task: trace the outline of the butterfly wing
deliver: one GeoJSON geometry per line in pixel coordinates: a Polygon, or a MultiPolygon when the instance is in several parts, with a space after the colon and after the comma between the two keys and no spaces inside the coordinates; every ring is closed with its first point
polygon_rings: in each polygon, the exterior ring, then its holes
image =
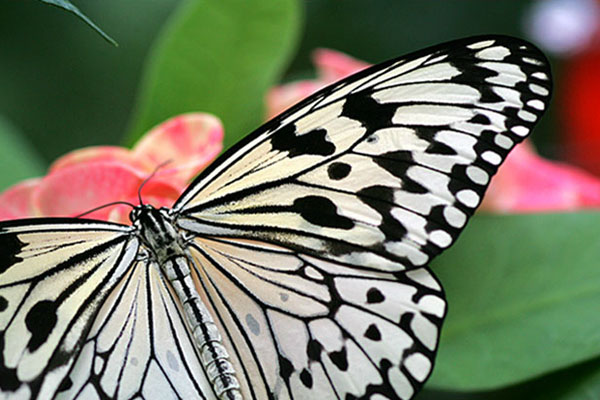
{"type": "Polygon", "coordinates": [[[211,385],[206,377],[174,294],[162,275],[158,265],[141,260],[127,273],[103,304],[95,319],[75,364],[63,388],[56,399],[80,399],[103,398],[126,399],[215,399],[211,385]]]}
{"type": "Polygon", "coordinates": [[[263,240],[317,256],[366,268],[392,271],[423,266],[454,241],[481,200],[491,178],[512,147],[525,138],[543,112],[550,95],[549,69],[543,54],[524,42],[502,37],[458,41],[373,67],[319,92],[253,133],[195,181],[174,207],[181,228],[216,236],[232,236],[263,240]]]}
{"type": "Polygon", "coordinates": [[[350,266],[296,253],[288,249],[259,242],[222,239],[216,240],[196,239],[192,252],[197,261],[198,285],[205,294],[205,301],[223,332],[223,339],[236,370],[245,398],[258,399],[362,398],[379,393],[386,398],[410,398],[430,374],[440,328],[446,308],[441,286],[425,267],[397,274],[365,272],[350,266]]]}
{"type": "Polygon", "coordinates": [[[550,70],[544,56],[529,43],[497,35],[460,40],[428,49],[368,69],[316,93],[251,134],[200,175],[178,201],[173,210],[178,225],[195,237],[198,285],[225,335],[247,395],[261,399],[265,393],[282,399],[334,394],[340,398],[359,398],[376,392],[390,398],[410,398],[430,373],[445,307],[441,288],[425,267],[433,257],[453,243],[478,205],[493,175],[512,147],[527,136],[547,106],[551,90],[550,70]],[[379,347],[366,339],[370,336],[383,338],[379,347]],[[379,333],[365,331],[373,324],[379,333]]]}
{"type": "Polygon", "coordinates": [[[81,348],[81,342],[103,300],[132,263],[137,253],[137,240],[131,240],[129,227],[93,221],[77,221],[62,219],[39,219],[1,222],[0,227],[0,246],[2,253],[0,260],[0,370],[0,392],[7,398],[51,398],[71,368],[75,357],[81,348]]]}
{"type": "Polygon", "coordinates": [[[102,222],[67,219],[41,219],[0,222],[0,341],[0,398],[75,399],[110,398],[118,399],[143,398],[185,398],[212,399],[212,389],[205,376],[173,293],[160,274],[159,266],[139,260],[139,242],[130,227],[102,222]]]}

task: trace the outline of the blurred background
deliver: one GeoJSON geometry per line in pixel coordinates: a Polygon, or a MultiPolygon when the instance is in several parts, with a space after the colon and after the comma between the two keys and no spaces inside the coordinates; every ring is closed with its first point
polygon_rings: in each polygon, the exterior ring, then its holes
{"type": "MultiPolygon", "coordinates": [[[[1,0],[0,7],[0,115],[4,124],[8,124],[23,137],[39,157],[42,166],[69,150],[93,144],[121,144],[129,127],[149,51],[173,11],[181,2],[177,0],[80,1],[75,4],[120,44],[117,48],[110,45],[91,29],[72,15],[57,8],[46,6],[35,0],[10,1],[1,0]]],[[[314,74],[310,54],[315,48],[326,47],[342,51],[359,59],[374,63],[434,44],[465,36],[487,33],[503,33],[535,40],[556,31],[564,32],[564,28],[551,26],[532,37],[531,32],[536,29],[532,9],[541,5],[530,1],[496,0],[492,2],[461,0],[450,4],[379,0],[366,3],[359,0],[340,1],[310,0],[302,2],[302,20],[293,54],[283,75],[282,80],[305,78],[314,74]]],[[[560,117],[553,110],[544,119],[534,139],[544,154],[558,156],[560,152],[555,143],[558,128],[556,122],[560,117]]],[[[556,77],[562,77],[567,63],[572,61],[571,54],[555,53],[545,49],[552,59],[556,77]]],[[[576,33],[573,41],[586,42],[594,27],[586,27],[584,33],[576,33]]],[[[557,101],[561,100],[561,79],[557,79],[557,101]]],[[[586,3],[586,1],[572,0],[563,3],[586,3]]],[[[207,38],[197,38],[200,45],[207,38]]]]}
{"type": "MultiPolygon", "coordinates": [[[[425,2],[418,0],[351,0],[259,1],[225,0],[218,5],[211,0],[78,0],[75,5],[120,44],[115,48],[74,15],[34,0],[0,1],[0,190],[31,176],[43,176],[50,162],[68,151],[91,145],[130,145],[153,125],[184,111],[210,111],[223,119],[227,147],[264,121],[265,91],[278,83],[315,78],[311,53],[318,48],[331,48],[372,64],[438,43],[467,36],[491,33],[512,35],[532,41],[544,51],[552,63],[555,88],[552,106],[536,129],[532,139],[541,156],[580,167],[591,181],[600,174],[600,3],[594,0],[480,1],[425,2]]],[[[434,375],[418,399],[600,399],[600,320],[593,316],[600,306],[598,266],[598,215],[572,209],[559,215],[482,216],[442,263],[452,265],[434,266],[448,292],[450,308],[449,321],[440,346],[440,359],[434,375]],[[481,263],[495,269],[493,276],[481,274],[481,263]],[[525,230],[531,245],[518,244],[525,230]]]]}

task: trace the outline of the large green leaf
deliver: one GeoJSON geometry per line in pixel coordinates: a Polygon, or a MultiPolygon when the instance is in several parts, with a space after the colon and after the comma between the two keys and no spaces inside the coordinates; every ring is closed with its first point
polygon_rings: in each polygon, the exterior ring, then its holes
{"type": "Polygon", "coordinates": [[[453,392],[425,389],[416,396],[414,400],[600,400],[600,359],[595,359],[576,366],[555,372],[534,380],[520,384],[492,391],[464,392],[453,392]]]}
{"type": "Polygon", "coordinates": [[[600,400],[600,360],[596,360],[568,370],[557,376],[551,376],[547,379],[539,380],[548,384],[543,387],[538,385],[539,388],[537,396],[530,396],[529,400],[547,400],[549,397],[558,400],[600,400]],[[542,396],[545,392],[546,396],[542,396]]]}
{"type": "Polygon", "coordinates": [[[66,0],[39,0],[45,3],[61,8],[70,12],[77,16],[98,33],[106,40],[117,47],[117,43],[91,20],[84,14],[74,5],[70,1],[66,0]]]}
{"type": "Polygon", "coordinates": [[[0,192],[9,186],[24,179],[39,176],[43,174],[45,169],[41,159],[12,124],[0,115],[0,172],[0,192]]]}
{"type": "Polygon", "coordinates": [[[226,147],[260,124],[264,115],[262,107],[264,93],[279,77],[294,47],[299,27],[299,7],[296,0],[188,0],[182,4],[165,28],[157,42],[148,63],[128,140],[132,142],[154,125],[178,113],[194,111],[211,112],[223,120],[226,132],[226,147]]]}
{"type": "Polygon", "coordinates": [[[586,213],[504,216],[476,216],[455,247],[443,254],[435,263],[434,269],[446,289],[449,306],[449,316],[443,329],[437,364],[428,387],[456,390],[483,390],[501,387],[536,377],[600,355],[600,242],[599,237],[600,213],[586,213]]]}

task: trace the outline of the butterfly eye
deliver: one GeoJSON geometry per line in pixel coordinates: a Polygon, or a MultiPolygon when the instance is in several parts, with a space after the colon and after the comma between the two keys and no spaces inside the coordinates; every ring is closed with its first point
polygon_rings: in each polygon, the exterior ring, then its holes
{"type": "Polygon", "coordinates": [[[129,214],[129,218],[132,223],[133,223],[138,219],[139,215],[139,210],[136,208],[134,208],[129,214]]]}

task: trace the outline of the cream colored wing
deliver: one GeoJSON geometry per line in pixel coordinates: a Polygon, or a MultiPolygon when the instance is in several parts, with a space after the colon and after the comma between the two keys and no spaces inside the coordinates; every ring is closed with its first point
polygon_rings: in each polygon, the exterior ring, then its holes
{"type": "Polygon", "coordinates": [[[0,399],[51,399],[60,388],[71,369],[92,323],[103,302],[133,264],[138,250],[138,241],[132,237],[130,227],[93,221],[66,219],[41,219],[0,222],[0,377],[0,399]]]}
{"type": "Polygon", "coordinates": [[[454,242],[479,204],[492,177],[510,150],[528,135],[546,108],[550,98],[551,86],[549,65],[541,52],[527,42],[502,36],[465,39],[441,45],[372,67],[320,91],[255,131],[201,174],[172,209],[180,227],[198,235],[233,237],[264,241],[330,260],[383,271],[394,271],[421,267],[454,242]]]}
{"type": "Polygon", "coordinates": [[[446,305],[441,288],[426,267],[434,257],[453,244],[481,201],[488,184],[511,149],[528,135],[547,107],[552,92],[549,64],[541,52],[528,42],[502,36],[484,36],[446,43],[372,67],[321,90],[264,125],[228,151],[194,181],[174,206],[171,216],[193,242],[199,280],[197,284],[221,328],[247,396],[254,399],[373,398],[410,399],[430,374],[446,305]]]}
{"type": "Polygon", "coordinates": [[[221,332],[247,399],[322,399],[377,398],[410,399],[431,373],[441,326],[446,310],[442,288],[427,268],[391,273],[374,273],[296,253],[280,247],[251,241],[195,239],[192,253],[197,261],[198,284],[204,301],[212,312],[221,332]]]}
{"type": "Polygon", "coordinates": [[[58,393],[57,399],[97,399],[101,398],[120,399],[215,399],[211,384],[207,379],[178,303],[156,264],[140,261],[128,272],[106,300],[97,315],[70,374],[63,384],[63,390],[58,393]]]}

